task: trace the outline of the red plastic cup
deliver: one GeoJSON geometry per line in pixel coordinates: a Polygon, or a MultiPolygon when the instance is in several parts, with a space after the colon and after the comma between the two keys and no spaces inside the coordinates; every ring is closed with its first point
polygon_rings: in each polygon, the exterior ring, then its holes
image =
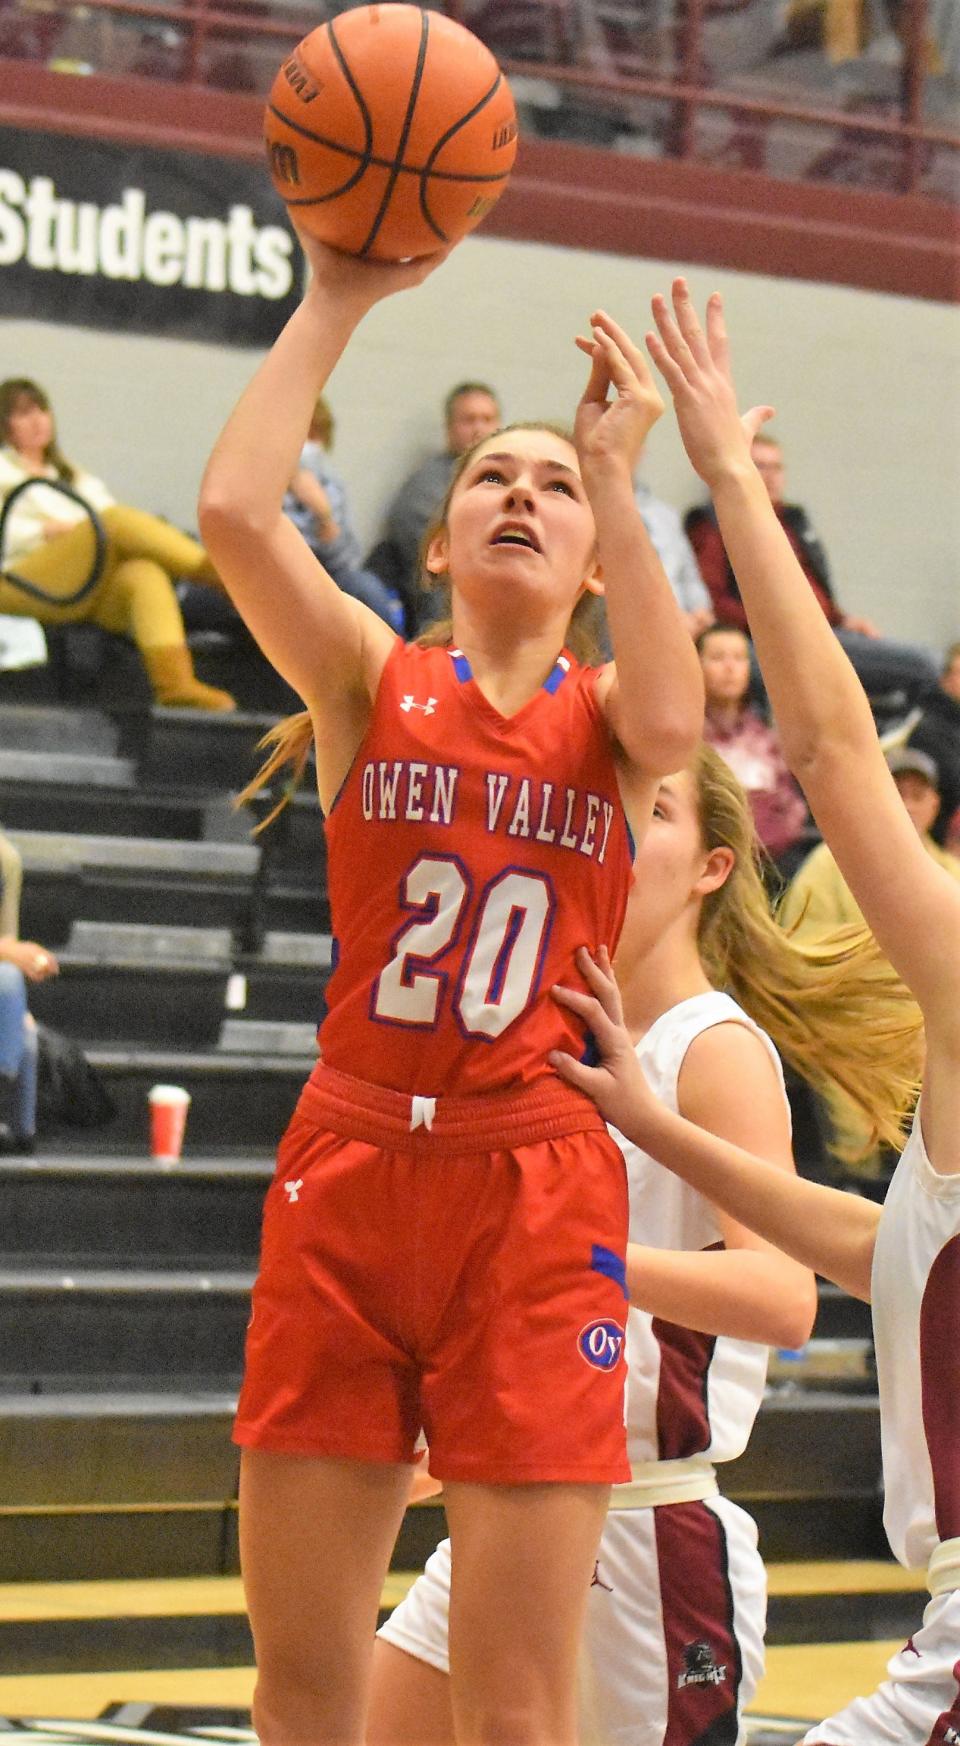
{"type": "Polygon", "coordinates": [[[187,1113],[192,1096],[183,1088],[173,1085],[157,1084],[148,1092],[148,1103],[150,1114],[150,1146],[152,1159],[157,1162],[176,1163],[181,1156],[187,1113]]]}

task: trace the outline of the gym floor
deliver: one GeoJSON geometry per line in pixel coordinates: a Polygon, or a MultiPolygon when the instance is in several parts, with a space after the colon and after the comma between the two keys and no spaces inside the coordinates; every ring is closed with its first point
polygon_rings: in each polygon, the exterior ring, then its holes
{"type": "MultiPolygon", "coordinates": [[[[110,1741],[156,1746],[179,1740],[249,1741],[249,1707],[254,1675],[238,1577],[0,1585],[0,1736],[41,1746],[79,1746],[110,1741]]],[[[751,1719],[751,1746],[790,1746],[809,1724],[876,1687],[889,1657],[919,1623],[926,1597],[921,1576],[884,1561],[770,1565],[770,1636],[767,1673],[751,1719]]],[[[383,1611],[394,1606],[414,1577],[392,1572],[383,1591],[383,1611]]]]}

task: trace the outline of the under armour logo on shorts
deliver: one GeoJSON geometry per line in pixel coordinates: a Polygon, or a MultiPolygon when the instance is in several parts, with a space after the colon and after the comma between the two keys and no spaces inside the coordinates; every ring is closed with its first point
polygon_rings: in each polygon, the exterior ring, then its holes
{"type": "Polygon", "coordinates": [[[297,1180],[286,1181],[283,1186],[289,1198],[288,1204],[294,1204],[299,1202],[299,1192],[303,1185],[303,1179],[295,1179],[297,1180]]]}

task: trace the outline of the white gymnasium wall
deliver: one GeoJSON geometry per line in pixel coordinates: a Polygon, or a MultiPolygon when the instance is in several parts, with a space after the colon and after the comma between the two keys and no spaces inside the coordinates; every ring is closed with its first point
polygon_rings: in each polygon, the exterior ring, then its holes
{"type": "MultiPolygon", "coordinates": [[[[697,298],[716,286],[724,291],[744,400],[773,402],[788,459],[788,494],[808,506],[824,538],[844,606],[873,617],[887,634],[940,647],[960,636],[960,317],[956,308],[873,293],[694,267],[687,272],[697,298]]],[[[330,396],[339,422],[335,456],[350,488],[358,531],[366,544],[377,536],[383,505],[410,467],[438,443],[441,399],[451,383],[464,378],[487,379],[499,388],[507,418],[570,419],[583,378],[585,364],[571,342],[599,300],[638,333],[647,325],[649,296],[685,266],[477,237],[466,242],[428,284],[378,307],[368,318],[331,380],[330,396]]],[[[0,326],[0,374],[34,375],[53,395],[65,451],[105,478],[117,496],[194,527],[196,494],[205,454],[258,357],[248,351],[17,321],[0,326]]],[[[644,473],[657,493],[683,508],[701,495],[668,415],[653,435],[644,473]]]]}

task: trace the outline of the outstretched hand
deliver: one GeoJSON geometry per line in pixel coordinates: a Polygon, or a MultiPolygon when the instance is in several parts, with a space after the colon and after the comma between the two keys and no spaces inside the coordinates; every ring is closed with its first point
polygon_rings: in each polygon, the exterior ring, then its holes
{"type": "Polygon", "coordinates": [[[602,1063],[592,1068],[562,1051],[552,1051],[548,1061],[565,1080],[591,1097],[606,1120],[635,1140],[648,1125],[660,1107],[649,1088],[624,1022],[621,1000],[606,947],[601,947],[595,960],[584,947],[577,951],[577,966],[592,993],[587,993],[558,985],[552,988],[553,997],[580,1017],[595,1040],[602,1063]]]}
{"type": "Polygon", "coordinates": [[[406,261],[392,262],[351,255],[318,240],[295,225],[297,234],[311,270],[310,290],[317,288],[339,299],[356,302],[366,309],[393,293],[420,285],[450,254],[454,243],[429,255],[406,261]]]}
{"type": "Polygon", "coordinates": [[[592,337],[577,336],[576,345],[592,360],[590,375],[575,416],[574,437],[582,468],[586,471],[592,463],[621,462],[632,475],[648,433],[664,410],[664,403],[642,351],[631,340],[623,328],[601,309],[591,316],[592,337]]]}
{"type": "Polygon", "coordinates": [[[657,331],[646,333],[646,348],[670,389],[684,446],[694,468],[711,489],[727,471],[751,464],[750,450],[753,439],[775,410],[769,406],[756,406],[741,416],[738,411],[721,295],[712,293],[706,305],[705,329],[701,326],[685,278],[676,278],[672,285],[672,312],[663,295],[653,297],[652,309],[657,331]]]}

